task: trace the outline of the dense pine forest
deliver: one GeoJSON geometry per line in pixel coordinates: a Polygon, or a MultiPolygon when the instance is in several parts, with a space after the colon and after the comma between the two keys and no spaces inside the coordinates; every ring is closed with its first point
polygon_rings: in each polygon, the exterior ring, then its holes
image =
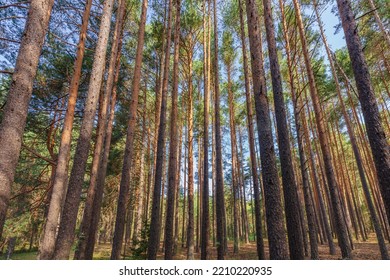
{"type": "Polygon", "coordinates": [[[0,0],[0,259],[80,260],[85,259],[190,259],[389,259],[390,224],[390,2],[385,0],[66,0],[0,0]]]}

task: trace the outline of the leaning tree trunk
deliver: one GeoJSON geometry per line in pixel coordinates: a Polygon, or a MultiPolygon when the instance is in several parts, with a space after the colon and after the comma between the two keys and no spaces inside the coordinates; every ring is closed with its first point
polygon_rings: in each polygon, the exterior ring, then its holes
{"type": "Polygon", "coordinates": [[[36,74],[40,55],[43,45],[48,26],[54,0],[35,0],[31,1],[27,20],[22,38],[18,55],[6,104],[3,111],[3,116],[0,127],[0,238],[1,238],[6,217],[16,166],[18,162],[27,115],[29,102],[32,94],[33,84],[36,74]]]}
{"type": "Polygon", "coordinates": [[[165,259],[168,260],[172,259],[174,251],[173,250],[174,247],[173,236],[175,209],[175,191],[177,187],[177,168],[178,158],[177,156],[178,150],[178,93],[179,75],[178,70],[179,65],[180,37],[180,22],[181,0],[176,0],[176,18],[175,23],[174,46],[173,84],[171,111],[170,126],[169,160],[168,169],[167,201],[165,232],[165,259]]]}
{"type": "Polygon", "coordinates": [[[262,46],[259,21],[257,10],[256,2],[252,0],[246,0],[246,5],[248,21],[248,25],[252,70],[253,87],[255,95],[255,101],[257,124],[260,146],[260,151],[262,167],[262,172],[265,198],[267,223],[270,254],[270,259],[288,259],[288,255],[287,242],[284,230],[283,207],[282,208],[281,198],[276,161],[271,124],[269,106],[267,96],[264,70],[263,67],[262,46]]]}
{"type": "Polygon", "coordinates": [[[288,130],[285,104],[284,100],[282,83],[279,63],[275,35],[275,30],[274,26],[270,0],[263,0],[265,23],[271,72],[274,101],[277,129],[279,153],[282,175],[286,220],[287,224],[288,240],[290,252],[290,258],[300,260],[304,259],[304,249],[299,212],[298,189],[296,184],[292,162],[291,150],[288,130]]]}
{"type": "Polygon", "coordinates": [[[79,240],[75,254],[74,259],[85,259],[85,250],[87,243],[87,237],[89,233],[92,219],[94,199],[96,199],[97,187],[97,182],[102,161],[104,154],[104,143],[107,125],[107,116],[110,99],[114,83],[116,69],[118,48],[120,44],[121,29],[123,26],[123,22],[125,14],[125,0],[119,0],[119,8],[117,14],[117,19],[114,34],[111,54],[105,90],[100,107],[98,124],[97,128],[95,146],[90,178],[90,182],[85,203],[82,222],[80,227],[79,240]]]}
{"type": "Polygon", "coordinates": [[[61,211],[63,199],[66,189],[71,145],[71,141],[75,109],[78,92],[85,49],[86,36],[89,18],[92,4],[92,0],[87,0],[82,20],[82,22],[77,50],[76,59],[74,63],[74,71],[69,90],[69,96],[67,110],[65,115],[64,126],[61,137],[56,169],[52,190],[49,208],[47,216],[47,220],[44,229],[43,238],[40,244],[38,259],[51,259],[54,251],[58,221],[61,211]]]}
{"type": "Polygon", "coordinates": [[[341,202],[339,198],[338,191],[339,188],[336,180],[330,152],[329,142],[326,133],[326,127],[324,123],[324,118],[317,91],[316,84],[308,50],[307,43],[304,32],[304,28],[299,4],[297,0],[294,0],[294,5],[302,47],[305,65],[309,82],[309,89],[313,105],[320,143],[325,169],[325,173],[330,194],[330,198],[334,215],[336,231],[343,258],[352,258],[351,251],[351,247],[348,240],[348,236],[347,227],[344,220],[342,210],[341,202]]]}
{"type": "Polygon", "coordinates": [[[377,173],[378,181],[385,206],[388,220],[390,221],[390,151],[388,142],[382,125],[373,87],[372,87],[370,75],[361,44],[356,23],[352,9],[351,4],[349,0],[337,0],[338,8],[344,30],[345,36],[355,78],[358,95],[362,110],[366,126],[366,130],[371,148],[377,173]]]}
{"type": "Polygon", "coordinates": [[[137,48],[135,62],[134,74],[132,84],[132,92],[130,106],[129,110],[130,114],[128,124],[125,150],[121,181],[119,193],[117,211],[114,234],[112,251],[111,252],[111,259],[119,259],[121,250],[124,231],[126,212],[126,203],[129,191],[131,170],[131,165],[134,149],[133,145],[135,128],[137,120],[137,115],[138,99],[141,76],[141,70],[143,54],[144,38],[146,19],[147,14],[148,0],[143,0],[141,17],[139,26],[137,48]]]}
{"type": "Polygon", "coordinates": [[[78,210],[81,198],[81,193],[89,151],[98,98],[101,86],[105,63],[106,53],[111,22],[111,18],[113,5],[114,0],[106,0],[104,4],[98,42],[96,47],[91,77],[87,97],[85,104],[83,120],[81,125],[80,134],[76,149],[74,161],[69,181],[68,189],[65,202],[58,235],[56,242],[53,259],[69,259],[71,247],[73,243],[78,210]]]}
{"type": "MultiPolygon", "coordinates": [[[[348,135],[349,135],[358,170],[367,204],[377,237],[379,247],[381,253],[382,259],[389,259],[389,254],[388,254],[382,230],[380,226],[379,220],[370,194],[369,187],[365,174],[363,167],[363,163],[361,155],[358,147],[357,142],[350,119],[347,113],[344,102],[342,97],[340,85],[337,74],[332,55],[325,36],[322,22],[317,8],[317,4],[316,0],[313,0],[314,7],[318,24],[319,24],[322,39],[325,46],[326,51],[331,68],[332,74],[335,80],[337,95],[341,106],[342,112],[347,128],[348,135]]],[[[372,0],[369,1],[373,4],[372,0]]]]}
{"type": "Polygon", "coordinates": [[[160,224],[159,220],[160,214],[160,209],[161,189],[163,177],[163,164],[164,160],[165,138],[166,121],[167,99],[169,68],[171,44],[172,14],[172,0],[169,0],[168,9],[168,16],[167,41],[165,52],[165,59],[163,83],[161,101],[160,121],[159,125],[157,147],[156,165],[153,195],[151,219],[150,230],[150,235],[148,247],[148,254],[147,252],[148,259],[156,259],[160,241],[160,224]]]}
{"type": "Polygon", "coordinates": [[[287,29],[283,5],[282,0],[279,0],[282,17],[283,35],[284,35],[288,69],[289,77],[289,81],[292,99],[293,103],[293,107],[296,129],[297,139],[299,152],[300,164],[300,168],[302,180],[306,213],[309,231],[310,249],[311,254],[310,255],[311,259],[319,259],[318,245],[317,238],[317,231],[315,225],[315,214],[310,194],[311,193],[309,180],[308,175],[305,152],[304,153],[303,139],[300,118],[300,110],[298,106],[296,90],[294,80],[293,67],[293,62],[291,58],[290,40],[287,29]]]}

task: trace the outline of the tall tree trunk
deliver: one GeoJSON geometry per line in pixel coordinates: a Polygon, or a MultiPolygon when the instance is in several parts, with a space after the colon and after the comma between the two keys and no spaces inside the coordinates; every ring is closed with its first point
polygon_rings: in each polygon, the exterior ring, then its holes
{"type": "Polygon", "coordinates": [[[96,198],[98,175],[99,177],[100,165],[104,156],[103,152],[105,135],[106,135],[108,107],[114,84],[117,60],[117,54],[119,51],[118,47],[120,44],[121,29],[123,26],[123,22],[125,14],[125,0],[120,0],[119,9],[117,12],[117,19],[113,39],[112,50],[107,75],[107,79],[105,91],[102,102],[100,105],[102,107],[99,113],[99,117],[98,126],[96,134],[97,134],[90,178],[90,184],[87,193],[87,197],[84,208],[84,213],[79,235],[79,240],[75,255],[75,259],[85,259],[86,237],[88,236],[90,229],[93,211],[93,205],[96,198]]]}
{"type": "Polygon", "coordinates": [[[49,208],[42,241],[41,241],[39,250],[38,259],[51,259],[55,247],[56,233],[64,195],[66,191],[71,144],[71,140],[76,103],[81,75],[82,66],[85,50],[85,46],[86,36],[92,3],[92,0],[87,0],[84,11],[80,31],[79,42],[77,48],[76,58],[74,64],[74,70],[69,90],[69,96],[67,110],[65,115],[64,126],[61,136],[61,140],[59,150],[55,175],[52,190],[49,208]]]}
{"type": "Polygon", "coordinates": [[[366,129],[373,156],[380,188],[387,214],[387,217],[390,222],[390,151],[388,142],[381,123],[380,116],[370,76],[360,40],[357,27],[351,5],[350,0],[337,0],[338,8],[342,23],[349,53],[351,60],[353,73],[354,73],[359,100],[361,105],[366,126],[366,129]]]}
{"type": "Polygon", "coordinates": [[[76,149],[74,161],[71,173],[66,197],[58,235],[56,242],[53,259],[69,259],[70,252],[73,242],[78,210],[81,198],[81,194],[90,145],[99,92],[101,87],[103,74],[105,66],[106,53],[111,22],[113,4],[114,0],[106,0],[104,4],[98,42],[96,47],[93,66],[88,93],[85,105],[82,123],[80,130],[80,134],[76,149]]]}
{"type": "Polygon", "coordinates": [[[264,14],[270,64],[274,101],[277,129],[278,139],[279,155],[281,164],[283,188],[284,195],[285,211],[287,225],[288,239],[291,259],[304,259],[304,250],[299,213],[299,205],[297,189],[292,162],[290,145],[286,113],[280,69],[278,58],[271,4],[271,0],[263,0],[264,14]]]}
{"type": "MultiPolygon", "coordinates": [[[[384,237],[380,226],[378,217],[376,213],[374,205],[369,191],[369,187],[362,164],[362,160],[350,119],[347,113],[344,102],[342,96],[340,85],[337,74],[332,55],[324,33],[323,26],[317,7],[317,3],[316,0],[313,0],[313,2],[317,19],[320,28],[321,34],[322,39],[325,46],[326,51],[329,63],[330,63],[332,74],[335,81],[337,94],[339,102],[341,106],[343,116],[346,123],[348,135],[349,135],[359,174],[367,204],[377,237],[381,253],[382,259],[389,259],[389,257],[385,243],[384,237]]],[[[372,0],[369,1],[372,3],[372,0]]]]}
{"type": "MultiPolygon", "coordinates": [[[[225,251],[225,215],[224,188],[224,184],[222,162],[222,146],[221,129],[220,106],[219,72],[218,45],[218,36],[214,36],[214,61],[213,66],[214,66],[215,106],[214,108],[215,112],[215,131],[216,153],[216,208],[217,230],[217,257],[220,261],[224,259],[225,251]]],[[[214,34],[218,34],[218,24],[217,13],[216,0],[213,0],[214,22],[214,34]]]]}
{"type": "Polygon", "coordinates": [[[255,95],[255,101],[257,124],[260,146],[260,150],[265,199],[268,234],[270,253],[270,259],[288,259],[288,255],[287,242],[284,230],[283,207],[282,208],[281,198],[276,161],[271,124],[271,121],[266,89],[265,76],[263,67],[262,46],[258,13],[257,10],[256,1],[250,0],[246,0],[246,8],[247,10],[249,38],[251,55],[253,87],[255,95]]]}
{"type": "Polygon", "coordinates": [[[243,3],[239,0],[240,18],[241,40],[243,56],[243,62],[245,81],[245,91],[246,99],[247,115],[248,131],[250,154],[251,168],[251,172],[253,183],[253,188],[255,207],[255,224],[256,242],[258,258],[261,260],[265,259],[264,245],[263,241],[262,226],[262,220],[260,200],[260,179],[258,175],[257,161],[256,157],[254,132],[253,123],[252,95],[251,97],[248,63],[245,31],[244,21],[243,3]]]}
{"type": "Polygon", "coordinates": [[[351,251],[351,247],[348,240],[347,228],[343,218],[340,200],[338,196],[338,185],[335,176],[334,168],[333,168],[328,140],[326,136],[326,128],[324,124],[323,112],[321,108],[315,81],[313,69],[312,68],[303,26],[302,18],[298,1],[294,0],[294,5],[302,47],[305,65],[308,76],[310,93],[313,104],[320,143],[328,185],[336,226],[337,235],[343,258],[352,258],[351,251]]]}
{"type": "Polygon", "coordinates": [[[165,134],[166,122],[167,98],[170,55],[171,46],[172,12],[172,0],[169,0],[168,9],[168,20],[167,37],[165,53],[165,59],[163,83],[161,102],[160,120],[158,134],[157,153],[155,175],[153,194],[152,209],[150,231],[150,235],[148,247],[148,259],[156,259],[157,251],[159,246],[160,236],[160,224],[159,220],[160,210],[160,203],[162,179],[163,164],[164,158],[163,158],[165,146],[165,134]]]}
{"type": "MultiPolygon", "coordinates": [[[[112,91],[108,121],[105,137],[103,155],[101,164],[99,166],[99,173],[98,175],[96,192],[94,201],[93,202],[93,213],[91,216],[91,223],[90,227],[89,232],[86,237],[87,238],[87,242],[85,250],[85,259],[92,259],[96,236],[98,228],[98,224],[100,219],[100,212],[104,190],[104,185],[106,174],[109,154],[111,143],[111,139],[113,127],[113,123],[115,115],[115,109],[117,93],[117,84],[119,78],[121,51],[117,52],[114,86],[112,91]]],[[[123,38],[123,27],[122,27],[120,36],[120,40],[118,50],[122,50],[123,38]]]]}
{"type": "MultiPolygon", "coordinates": [[[[206,29],[206,22],[207,18],[206,11],[206,1],[203,2],[204,16],[204,33],[203,37],[204,57],[204,109],[203,130],[204,128],[203,137],[203,173],[202,206],[202,213],[201,242],[201,259],[206,260],[208,256],[209,236],[209,177],[209,132],[209,110],[210,80],[209,82],[210,74],[210,54],[208,51],[208,32],[210,32],[210,27],[207,23],[208,27],[206,29]]],[[[210,1],[208,1],[209,9],[210,12],[210,1]]]]}
{"type": "Polygon", "coordinates": [[[137,115],[138,99],[140,86],[142,61],[143,55],[144,37],[146,20],[148,4],[148,0],[143,0],[142,5],[142,10],[138,34],[137,48],[135,62],[134,74],[132,84],[132,92],[130,106],[129,110],[130,114],[129,118],[126,138],[126,142],[122,172],[121,182],[119,192],[117,211],[114,234],[112,251],[111,252],[111,259],[119,259],[122,246],[123,237],[125,224],[126,202],[128,196],[130,183],[130,176],[132,168],[131,163],[134,151],[134,145],[133,147],[135,127],[137,120],[137,115]]]}
{"type": "Polygon", "coordinates": [[[303,188],[306,213],[309,231],[310,247],[310,255],[311,259],[319,259],[318,245],[317,240],[317,233],[315,225],[315,221],[314,210],[311,199],[310,194],[310,186],[306,164],[306,160],[303,143],[302,134],[301,124],[300,119],[300,108],[298,107],[296,90],[294,81],[293,66],[293,62],[291,58],[290,40],[287,29],[284,11],[284,6],[281,0],[279,0],[280,10],[281,8],[283,31],[284,36],[289,76],[289,81],[293,104],[293,107],[295,122],[299,153],[300,163],[300,169],[302,178],[302,182],[303,188]]]}
{"type": "Polygon", "coordinates": [[[179,65],[180,37],[180,24],[181,0],[176,0],[175,3],[176,7],[176,11],[174,43],[174,54],[173,77],[173,84],[172,99],[170,123],[170,132],[169,155],[167,196],[167,200],[165,232],[165,259],[168,260],[172,259],[173,255],[174,240],[173,239],[175,208],[175,191],[178,185],[177,178],[177,168],[178,158],[177,154],[178,150],[178,93],[179,75],[178,70],[179,65]]]}
{"type": "Polygon", "coordinates": [[[237,148],[236,150],[237,144],[236,138],[235,119],[234,121],[235,115],[234,99],[233,95],[231,81],[231,63],[227,65],[227,85],[228,97],[229,111],[230,133],[231,147],[232,169],[232,186],[233,208],[233,240],[234,246],[233,253],[238,255],[239,245],[239,232],[238,228],[239,226],[238,215],[239,217],[238,210],[239,187],[238,185],[239,175],[237,171],[237,164],[238,166],[237,157],[237,148]]]}
{"type": "Polygon", "coordinates": [[[1,238],[8,208],[12,185],[14,180],[15,170],[18,162],[27,115],[29,102],[33,91],[33,83],[36,75],[40,54],[42,49],[48,26],[54,0],[36,0],[31,1],[27,19],[21,42],[12,80],[9,91],[0,126],[0,230],[0,238],[1,238]]]}

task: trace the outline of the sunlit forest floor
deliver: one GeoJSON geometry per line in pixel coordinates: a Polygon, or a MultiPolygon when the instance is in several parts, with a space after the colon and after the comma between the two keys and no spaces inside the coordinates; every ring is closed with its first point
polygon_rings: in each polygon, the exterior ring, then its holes
{"type": "MultiPolygon", "coordinates": [[[[378,245],[374,234],[372,234],[367,241],[355,241],[354,244],[353,256],[355,260],[380,260],[381,258],[378,245]]],[[[241,244],[240,249],[238,254],[233,254],[233,243],[229,241],[228,248],[228,252],[225,258],[227,260],[257,260],[256,245],[253,241],[248,244],[241,244]]],[[[336,249],[336,255],[330,255],[328,247],[324,244],[319,246],[320,259],[325,260],[336,260],[341,259],[341,254],[340,250],[337,246],[337,242],[335,239],[336,249]]],[[[107,243],[105,244],[99,244],[96,249],[94,259],[99,260],[109,260],[111,249],[111,244],[107,243]]],[[[37,252],[33,251],[31,252],[15,252],[11,259],[16,260],[35,260],[37,252]]],[[[175,256],[174,259],[181,260],[186,260],[186,248],[183,248],[180,243],[175,256]]],[[[216,247],[210,247],[210,259],[216,259],[217,257],[216,247]]],[[[164,254],[162,250],[159,250],[158,255],[158,259],[161,260],[164,258],[164,254]]],[[[265,246],[266,256],[268,256],[268,245],[265,239],[265,246]]],[[[195,259],[200,259],[200,252],[195,252],[195,259]]],[[[386,244],[389,251],[390,249],[390,244],[386,244]]],[[[0,256],[0,260],[4,260],[4,256],[0,256]]],[[[126,259],[131,259],[131,257],[127,255],[126,259]]],[[[132,254],[128,251],[128,255],[132,254]]]]}

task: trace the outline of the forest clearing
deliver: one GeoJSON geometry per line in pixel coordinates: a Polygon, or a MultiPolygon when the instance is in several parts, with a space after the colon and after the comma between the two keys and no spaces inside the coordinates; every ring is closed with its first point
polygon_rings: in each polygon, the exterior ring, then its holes
{"type": "Polygon", "coordinates": [[[0,259],[77,260],[100,259],[263,260],[390,260],[390,3],[385,0],[30,0],[0,0],[0,259]]]}

